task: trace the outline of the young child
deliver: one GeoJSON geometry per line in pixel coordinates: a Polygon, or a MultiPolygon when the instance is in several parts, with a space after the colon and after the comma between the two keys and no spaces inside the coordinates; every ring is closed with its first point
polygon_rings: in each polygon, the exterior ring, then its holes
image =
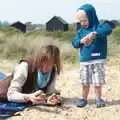
{"type": "Polygon", "coordinates": [[[97,99],[96,101],[96,105],[97,107],[101,107],[105,106],[105,103],[103,99],[102,98],[102,85],[106,84],[105,83],[105,76],[104,65],[107,55],[107,39],[106,37],[112,32],[112,28],[107,24],[100,24],[97,17],[95,9],[92,5],[88,4],[84,4],[84,5],[80,7],[77,11],[77,13],[76,17],[79,21],[82,27],[79,29],[73,41],[72,42],[73,47],[76,48],[80,48],[80,81],[83,87],[82,98],[78,101],[76,102],[76,106],[79,107],[83,107],[87,105],[87,102],[90,85],[92,84],[94,87],[97,99]]]}
{"type": "Polygon", "coordinates": [[[45,102],[47,97],[47,94],[52,94],[48,97],[47,102],[53,105],[59,104],[61,102],[60,97],[60,96],[55,93],[59,91],[56,91],[55,86],[56,77],[57,73],[59,76],[60,72],[60,53],[59,49],[55,46],[51,45],[46,45],[48,46],[43,46],[40,50],[40,52],[34,57],[29,57],[22,60],[20,60],[20,62],[16,67],[11,75],[0,81],[0,99],[7,99],[8,101],[20,103],[24,102],[28,102],[31,101],[32,103],[36,103],[45,102]]]}

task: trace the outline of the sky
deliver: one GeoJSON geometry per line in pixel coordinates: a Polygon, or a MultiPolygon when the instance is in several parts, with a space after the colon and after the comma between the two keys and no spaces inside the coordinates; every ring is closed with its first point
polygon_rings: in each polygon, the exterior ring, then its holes
{"type": "Polygon", "coordinates": [[[0,21],[7,21],[11,23],[13,22],[20,21],[24,23],[28,22],[32,22],[34,24],[44,24],[54,16],[59,16],[69,23],[72,23],[77,21],[75,17],[76,13],[76,10],[82,5],[86,3],[92,4],[95,8],[99,19],[106,19],[110,20],[115,19],[120,20],[120,14],[119,16],[120,8],[120,0],[0,0],[0,21]]]}

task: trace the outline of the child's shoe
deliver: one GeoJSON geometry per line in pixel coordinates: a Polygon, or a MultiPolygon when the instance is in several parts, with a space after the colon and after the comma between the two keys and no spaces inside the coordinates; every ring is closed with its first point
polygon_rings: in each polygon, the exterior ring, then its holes
{"type": "Polygon", "coordinates": [[[87,104],[87,100],[85,99],[81,99],[77,101],[76,104],[77,107],[85,107],[87,104]]]}
{"type": "Polygon", "coordinates": [[[105,103],[103,99],[97,99],[96,102],[96,106],[97,108],[104,107],[105,107],[105,103]]]}

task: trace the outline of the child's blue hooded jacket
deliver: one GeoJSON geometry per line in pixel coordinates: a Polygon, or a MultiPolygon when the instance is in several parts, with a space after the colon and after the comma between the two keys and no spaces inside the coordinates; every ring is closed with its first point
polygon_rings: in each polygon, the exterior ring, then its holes
{"type": "Polygon", "coordinates": [[[97,17],[96,12],[93,6],[89,4],[84,4],[86,5],[81,6],[78,10],[80,9],[85,11],[88,17],[89,25],[89,27],[87,28],[83,28],[79,29],[73,41],[72,42],[73,47],[76,48],[80,48],[80,61],[82,62],[86,62],[92,60],[102,59],[106,59],[107,53],[107,37],[106,39],[107,35],[108,35],[112,32],[112,28],[107,24],[100,24],[97,17]],[[83,46],[85,45],[80,44],[80,40],[88,34],[91,32],[97,32],[97,35],[93,40],[92,44],[88,46],[83,46]],[[97,55],[92,55],[95,54],[97,55]]]}

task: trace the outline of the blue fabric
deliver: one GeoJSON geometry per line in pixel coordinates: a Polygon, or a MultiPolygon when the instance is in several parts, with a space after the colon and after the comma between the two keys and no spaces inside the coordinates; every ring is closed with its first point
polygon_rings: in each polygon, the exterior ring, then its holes
{"type": "Polygon", "coordinates": [[[73,47],[76,48],[80,48],[80,61],[82,62],[86,62],[92,60],[102,59],[106,59],[107,55],[107,35],[108,35],[112,32],[112,28],[107,24],[100,24],[97,17],[96,12],[93,6],[89,4],[86,4],[82,6],[77,10],[81,9],[85,11],[88,17],[89,25],[89,27],[87,28],[83,28],[83,27],[79,29],[73,41],[72,42],[73,47]],[[91,32],[97,32],[97,35],[93,40],[92,44],[88,46],[85,46],[80,44],[80,40],[88,34],[91,32]],[[97,56],[92,56],[93,53],[99,53],[99,55],[97,56]]]}
{"type": "Polygon", "coordinates": [[[0,117],[8,117],[13,116],[16,112],[23,111],[25,107],[25,105],[17,103],[10,102],[6,101],[7,102],[0,102],[0,117]]]}
{"type": "Polygon", "coordinates": [[[42,102],[37,104],[32,104],[31,102],[25,103],[17,103],[6,101],[5,103],[4,101],[2,102],[1,100],[0,105],[0,117],[2,117],[2,118],[14,116],[16,112],[25,111],[23,110],[27,107],[36,106],[52,106],[53,107],[57,105],[53,105],[46,102],[42,102]]]}
{"type": "Polygon", "coordinates": [[[46,86],[50,79],[51,73],[51,71],[50,71],[46,73],[42,73],[38,71],[37,74],[37,86],[38,88],[42,88],[46,87],[46,86]]]}
{"type": "Polygon", "coordinates": [[[0,80],[4,79],[6,76],[4,73],[0,72],[0,80]]]}

